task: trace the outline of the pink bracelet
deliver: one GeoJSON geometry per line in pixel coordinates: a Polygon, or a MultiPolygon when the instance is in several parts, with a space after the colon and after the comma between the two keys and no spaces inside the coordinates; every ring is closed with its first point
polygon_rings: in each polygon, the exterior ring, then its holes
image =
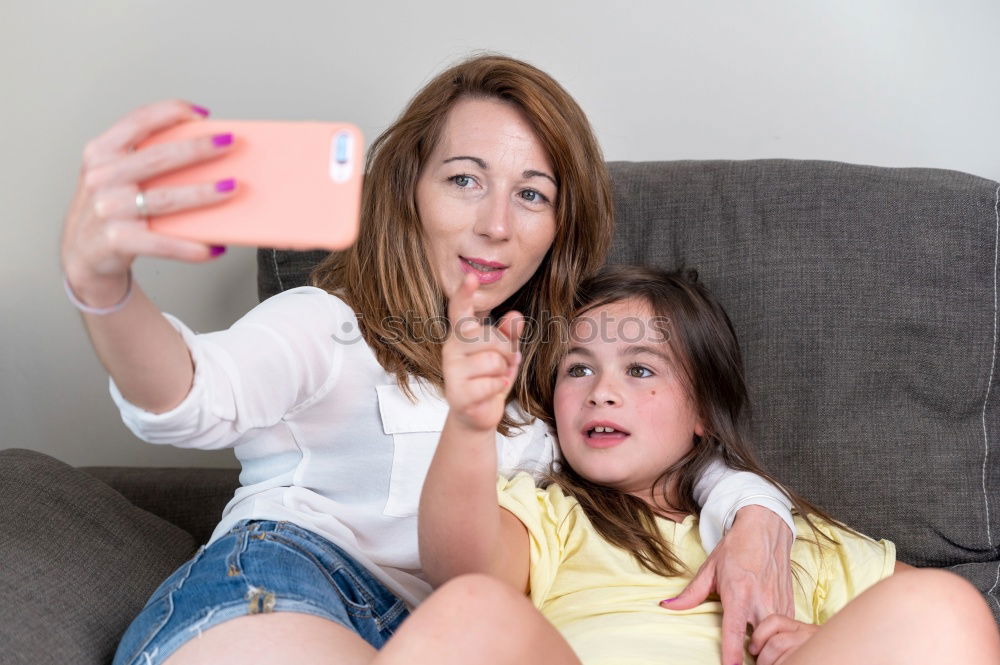
{"type": "Polygon", "coordinates": [[[105,315],[117,312],[124,308],[130,299],[133,293],[132,284],[132,272],[130,268],[128,273],[127,282],[127,289],[125,294],[119,302],[111,306],[103,308],[97,308],[87,305],[78,299],[74,293],[68,281],[68,277],[64,275],[64,287],[68,298],[75,307],[83,312],[95,315],[105,315]]]}

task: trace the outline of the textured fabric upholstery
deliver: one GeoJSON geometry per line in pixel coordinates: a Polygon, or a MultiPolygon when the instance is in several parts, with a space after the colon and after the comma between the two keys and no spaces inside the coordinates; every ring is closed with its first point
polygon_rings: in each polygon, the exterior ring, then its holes
{"type": "Polygon", "coordinates": [[[198,544],[206,543],[220,520],[224,507],[232,498],[239,485],[239,471],[231,469],[193,468],[89,467],[81,468],[121,494],[134,505],[158,516],[183,529],[190,534],[198,544]]]}
{"type": "Polygon", "coordinates": [[[298,251],[261,249],[257,253],[258,272],[257,273],[258,297],[262,301],[273,295],[289,289],[308,284],[309,273],[328,253],[322,250],[298,251]]]}
{"type": "Polygon", "coordinates": [[[196,550],[195,540],[186,531],[130,503],[125,497],[90,475],[43,454],[27,450],[9,449],[0,451],[0,591],[0,663],[100,665],[110,662],[122,633],[159,583],[196,550]]]}

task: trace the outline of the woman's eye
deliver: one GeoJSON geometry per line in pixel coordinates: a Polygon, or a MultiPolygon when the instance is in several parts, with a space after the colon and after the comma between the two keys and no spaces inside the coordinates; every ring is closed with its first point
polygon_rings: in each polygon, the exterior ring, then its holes
{"type": "Polygon", "coordinates": [[[572,377],[581,377],[586,376],[590,372],[589,368],[578,364],[570,366],[567,370],[567,374],[572,377]]]}
{"type": "Polygon", "coordinates": [[[639,365],[634,365],[628,368],[629,377],[637,378],[645,378],[652,375],[652,372],[647,368],[643,366],[639,365]]]}
{"type": "Polygon", "coordinates": [[[522,199],[530,203],[545,203],[550,202],[548,198],[536,190],[528,189],[519,193],[522,199]]]}
{"type": "Polygon", "coordinates": [[[471,176],[462,174],[456,175],[449,178],[455,185],[461,188],[466,188],[474,182],[471,176]]]}

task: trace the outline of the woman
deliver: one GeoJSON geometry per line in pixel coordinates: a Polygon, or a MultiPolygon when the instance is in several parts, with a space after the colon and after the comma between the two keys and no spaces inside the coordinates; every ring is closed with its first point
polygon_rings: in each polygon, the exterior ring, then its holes
{"type": "MultiPolygon", "coordinates": [[[[242,662],[247,656],[305,661],[365,662],[430,590],[421,572],[415,531],[419,493],[448,408],[440,396],[442,337],[414,327],[445,314],[446,297],[469,271],[482,283],[472,311],[497,320],[515,308],[537,322],[569,315],[576,283],[602,263],[610,240],[612,213],[607,173],[587,120],[570,96],[543,72],[514,59],[486,56],[460,63],[432,80],[370,149],[363,195],[361,233],[355,247],[326,261],[313,275],[313,286],[287,291],[258,306],[227,331],[197,336],[175,318],[161,314],[131,279],[130,264],[139,254],[203,262],[222,250],[149,233],[143,218],[189,207],[221,204],[239,192],[212,183],[141,191],[139,183],[159,173],[225,155],[231,137],[209,137],[133,151],[131,147],[158,130],[207,115],[205,110],[174,100],[137,109],[86,146],[80,184],[66,221],[62,250],[67,289],[80,309],[95,349],[112,378],[112,394],[130,428],[146,441],[202,448],[233,447],[242,464],[241,485],[208,545],[163,583],[123,637],[115,663],[242,662]]],[[[746,624],[790,609],[790,516],[775,487],[717,467],[698,481],[703,522],[718,534],[741,505],[740,517],[680,602],[695,602],[716,587],[727,608],[727,648],[739,653],[746,624]]],[[[518,348],[500,335],[496,341],[511,358],[521,352],[526,371],[515,377],[511,401],[496,438],[501,469],[541,471],[553,455],[554,445],[525,387],[552,350],[538,334],[518,348]]]]}

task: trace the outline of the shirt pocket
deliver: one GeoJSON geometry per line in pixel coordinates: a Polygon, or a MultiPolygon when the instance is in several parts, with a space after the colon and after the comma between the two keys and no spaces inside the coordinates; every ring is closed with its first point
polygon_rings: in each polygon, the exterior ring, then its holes
{"type": "Polygon", "coordinates": [[[417,514],[422,487],[441,435],[448,411],[448,404],[435,393],[434,389],[412,380],[409,385],[416,399],[412,402],[396,384],[376,386],[380,415],[384,433],[391,436],[393,441],[393,456],[388,495],[383,514],[390,517],[411,517],[417,514]]]}

